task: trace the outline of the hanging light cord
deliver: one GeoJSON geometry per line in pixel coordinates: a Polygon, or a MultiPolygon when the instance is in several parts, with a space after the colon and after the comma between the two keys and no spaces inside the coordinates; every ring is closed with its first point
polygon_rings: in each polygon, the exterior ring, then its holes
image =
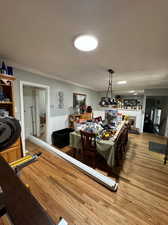
{"type": "Polygon", "coordinates": [[[110,69],[108,70],[109,74],[109,81],[108,88],[106,94],[106,99],[109,95],[109,91],[111,95],[111,99],[112,97],[112,76],[113,70],[110,69]]]}

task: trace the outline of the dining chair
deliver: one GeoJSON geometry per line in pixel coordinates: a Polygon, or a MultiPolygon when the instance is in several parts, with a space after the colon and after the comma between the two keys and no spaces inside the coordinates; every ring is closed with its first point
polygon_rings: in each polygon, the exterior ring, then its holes
{"type": "Polygon", "coordinates": [[[90,157],[92,161],[92,165],[94,169],[96,166],[96,159],[97,155],[96,146],[96,135],[93,133],[86,132],[84,131],[80,131],[81,136],[82,150],[82,158],[85,159],[86,157],[90,157]]]}
{"type": "Polygon", "coordinates": [[[122,130],[121,130],[120,134],[119,134],[117,139],[116,142],[116,148],[115,155],[116,161],[116,165],[119,165],[119,161],[123,159],[123,157],[125,154],[127,150],[128,136],[128,128],[127,126],[122,130]]]}
{"type": "Polygon", "coordinates": [[[122,149],[123,153],[126,153],[127,149],[128,137],[128,128],[126,125],[123,131],[121,140],[122,144],[122,149]]]}
{"type": "Polygon", "coordinates": [[[167,142],[166,147],[164,161],[164,163],[165,165],[168,159],[168,139],[167,137],[167,142]]]}

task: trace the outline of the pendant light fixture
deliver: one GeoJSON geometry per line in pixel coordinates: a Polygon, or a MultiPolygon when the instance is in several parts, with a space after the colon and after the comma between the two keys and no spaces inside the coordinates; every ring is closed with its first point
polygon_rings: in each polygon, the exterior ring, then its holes
{"type": "Polygon", "coordinates": [[[115,72],[111,69],[108,69],[109,76],[109,80],[108,87],[106,93],[106,97],[102,97],[99,103],[100,105],[100,106],[104,107],[112,105],[110,106],[116,106],[117,104],[117,103],[113,97],[112,96],[112,74],[115,72]]]}

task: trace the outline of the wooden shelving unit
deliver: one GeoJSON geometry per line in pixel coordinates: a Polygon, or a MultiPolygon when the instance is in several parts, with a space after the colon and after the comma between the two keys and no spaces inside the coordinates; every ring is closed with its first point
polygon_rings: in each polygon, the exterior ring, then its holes
{"type": "Polygon", "coordinates": [[[0,102],[0,104],[13,104],[13,102],[0,102]]]}
{"type": "Polygon", "coordinates": [[[8,111],[9,112],[9,116],[15,116],[15,112],[14,107],[15,106],[13,98],[13,82],[16,78],[13,76],[4,74],[0,74],[0,85],[3,89],[3,91],[5,95],[9,100],[10,101],[0,101],[0,109],[4,109],[8,111]]]}
{"type": "Polygon", "coordinates": [[[7,80],[5,79],[9,80],[13,80],[13,81],[17,79],[14,77],[15,76],[4,74],[0,74],[0,79],[4,79],[7,80]]]}
{"type": "MultiPolygon", "coordinates": [[[[14,94],[13,82],[14,82],[16,78],[13,76],[4,74],[0,74],[0,86],[2,87],[4,95],[9,100],[7,101],[0,101],[0,109],[4,109],[9,112],[9,116],[15,117],[15,104],[14,97],[13,92],[14,94]]],[[[4,150],[0,152],[0,155],[4,157],[6,161],[11,162],[21,158],[22,154],[21,141],[20,137],[14,144],[7,149],[4,150]]]]}

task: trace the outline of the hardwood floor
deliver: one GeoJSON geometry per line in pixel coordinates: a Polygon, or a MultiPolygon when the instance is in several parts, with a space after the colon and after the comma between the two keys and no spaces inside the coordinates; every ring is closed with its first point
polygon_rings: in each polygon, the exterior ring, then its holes
{"type": "Polygon", "coordinates": [[[27,146],[30,151],[43,151],[43,155],[40,157],[39,161],[32,164],[22,170],[21,177],[24,183],[29,183],[31,191],[55,222],[57,222],[60,216],[64,217],[68,221],[70,225],[124,225],[164,225],[168,224],[168,166],[163,165],[163,161],[159,160],[148,153],[148,141],[154,141],[162,143],[166,141],[162,138],[149,134],[136,135],[132,134],[129,137],[129,148],[122,168],[120,168],[119,175],[119,187],[117,192],[112,192],[94,181],[90,178],[83,174],[71,165],[59,158],[43,150],[31,143],[27,146]]]}

